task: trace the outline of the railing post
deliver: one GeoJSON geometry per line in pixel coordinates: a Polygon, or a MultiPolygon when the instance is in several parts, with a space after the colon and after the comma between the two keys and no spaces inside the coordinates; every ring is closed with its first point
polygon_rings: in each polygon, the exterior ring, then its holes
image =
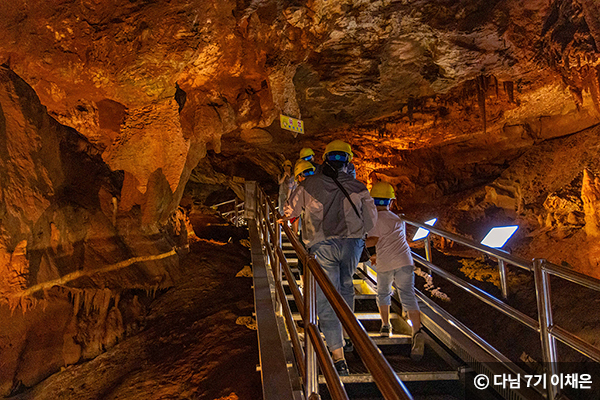
{"type": "Polygon", "coordinates": [[[262,222],[264,219],[263,214],[264,210],[262,210],[262,194],[260,190],[258,190],[257,193],[254,213],[256,218],[256,221],[259,227],[259,233],[261,240],[261,244],[262,242],[264,247],[264,232],[262,222]]]}
{"type": "MultiPolygon", "coordinates": [[[[431,247],[431,243],[428,234],[428,236],[424,238],[424,242],[425,256],[426,260],[431,263],[432,261],[431,247]]],[[[431,277],[432,273],[432,271],[430,268],[429,270],[429,274],[431,277]]]]}
{"type": "Polygon", "coordinates": [[[553,320],[550,295],[550,286],[549,273],[544,269],[545,259],[533,259],[533,265],[537,303],[539,323],[540,327],[540,336],[544,361],[544,365],[548,400],[555,400],[558,396],[558,387],[551,384],[552,375],[558,375],[556,344],[554,337],[549,333],[549,329],[553,326],[553,320]]]}
{"type": "Polygon", "coordinates": [[[314,345],[311,340],[307,328],[309,324],[313,324],[317,325],[316,296],[316,283],[315,278],[311,271],[309,266],[305,264],[305,284],[304,294],[305,312],[304,331],[306,366],[305,386],[307,398],[312,398],[314,394],[318,395],[318,379],[317,360],[314,345]]]}
{"type": "Polygon", "coordinates": [[[277,269],[277,273],[280,278],[282,277],[281,265],[281,261],[282,261],[279,256],[279,252],[277,251],[281,246],[281,225],[274,219],[275,223],[274,224],[274,231],[275,237],[273,238],[274,244],[274,253],[275,261],[277,269]]]}
{"type": "Polygon", "coordinates": [[[503,298],[506,299],[508,298],[508,286],[507,273],[505,261],[501,259],[498,259],[499,276],[502,293],[503,298]]]}
{"type": "MultiPolygon", "coordinates": [[[[270,225],[270,211],[267,204],[268,199],[265,193],[261,191],[261,201],[260,206],[262,210],[263,214],[263,222],[265,230],[266,237],[265,238],[265,246],[271,246],[272,242],[271,241],[269,225],[270,225]]],[[[267,251],[266,254],[268,261],[268,263],[273,271],[273,266],[274,261],[271,256],[272,252],[267,251]]],[[[274,272],[274,278],[276,283],[279,283],[280,277],[274,272]]]]}
{"type": "Polygon", "coordinates": [[[429,236],[427,236],[424,240],[425,257],[428,262],[432,262],[431,248],[431,244],[429,238],[429,236]]]}
{"type": "Polygon", "coordinates": [[[234,203],[234,212],[235,224],[233,224],[237,227],[239,226],[239,222],[238,224],[239,219],[238,206],[238,201],[236,196],[234,203]]]}
{"type": "Polygon", "coordinates": [[[245,215],[247,219],[251,219],[255,218],[256,208],[257,192],[257,188],[256,181],[245,181],[245,215]]]}

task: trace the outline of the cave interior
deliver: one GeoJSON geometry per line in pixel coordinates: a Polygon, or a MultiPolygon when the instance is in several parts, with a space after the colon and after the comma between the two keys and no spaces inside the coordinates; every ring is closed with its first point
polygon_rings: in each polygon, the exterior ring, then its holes
{"type": "MultiPolygon", "coordinates": [[[[296,162],[300,149],[310,147],[320,158],[327,143],[338,138],[351,144],[358,179],[369,187],[379,179],[391,183],[396,192],[395,210],[422,222],[436,216],[440,228],[479,242],[492,226],[519,225],[505,250],[524,259],[541,258],[600,279],[600,4],[594,0],[348,0],[334,1],[318,0],[13,0],[0,2],[0,396],[43,396],[30,390],[48,377],[96,360],[121,341],[144,331],[152,306],[188,276],[190,241],[196,241],[197,261],[211,271],[208,259],[237,266],[249,262],[242,246],[221,250],[244,234],[226,227],[210,206],[236,197],[243,201],[245,181],[256,181],[268,194],[276,197],[283,161],[296,162]],[[281,127],[281,115],[302,120],[303,133],[281,127]]],[[[203,390],[215,398],[230,395],[203,387],[210,374],[193,374],[173,390],[188,399],[203,390]]],[[[591,308],[591,320],[573,329],[599,346],[598,304],[591,308]]],[[[111,391],[88,398],[121,398],[116,387],[137,388],[131,374],[126,383],[110,383],[111,391]]],[[[434,242],[437,251],[454,257],[462,251],[448,243],[434,242]]],[[[194,314],[204,328],[219,321],[214,315],[194,314]]],[[[251,313],[251,303],[236,304],[228,313],[251,313]]],[[[198,284],[207,287],[221,278],[217,271],[198,284]]],[[[171,393],[157,383],[154,394],[171,393]]],[[[179,301],[202,302],[202,296],[179,301]]]]}

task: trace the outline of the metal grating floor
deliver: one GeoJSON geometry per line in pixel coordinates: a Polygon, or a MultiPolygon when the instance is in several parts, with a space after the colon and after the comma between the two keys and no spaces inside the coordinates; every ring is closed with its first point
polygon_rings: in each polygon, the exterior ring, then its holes
{"type": "MultiPolygon", "coordinates": [[[[410,359],[410,345],[397,345],[395,346],[379,346],[395,372],[399,373],[406,372],[417,372],[448,371],[452,370],[437,354],[426,347],[423,359],[419,362],[415,362],[410,359]],[[385,347],[391,347],[388,349],[385,347]]],[[[355,350],[354,352],[345,354],[349,369],[351,374],[367,374],[368,372],[355,350]]]]}

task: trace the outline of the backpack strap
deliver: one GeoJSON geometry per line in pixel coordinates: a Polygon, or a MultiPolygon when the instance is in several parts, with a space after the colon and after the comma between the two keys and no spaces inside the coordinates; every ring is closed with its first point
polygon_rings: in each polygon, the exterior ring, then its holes
{"type": "Polygon", "coordinates": [[[359,212],[357,208],[351,199],[347,191],[338,180],[337,177],[338,174],[336,169],[331,166],[327,161],[323,165],[323,174],[333,179],[336,184],[345,196],[349,201],[353,208],[358,218],[362,220],[362,217],[359,212]]]}

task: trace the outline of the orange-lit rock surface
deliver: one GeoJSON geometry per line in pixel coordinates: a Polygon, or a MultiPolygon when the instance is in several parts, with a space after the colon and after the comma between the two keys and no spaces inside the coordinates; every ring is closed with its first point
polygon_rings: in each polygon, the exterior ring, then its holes
{"type": "Polygon", "coordinates": [[[60,124],[50,117],[30,86],[9,69],[2,67],[0,71],[0,178],[2,182],[0,201],[0,260],[0,318],[2,329],[0,337],[0,393],[5,395],[24,386],[31,386],[64,365],[95,357],[134,328],[144,309],[139,299],[146,298],[146,290],[169,286],[172,282],[172,268],[178,264],[177,251],[185,251],[187,236],[185,225],[177,222],[184,216],[177,215],[159,231],[144,225],[140,209],[118,210],[119,187],[123,182],[123,174],[110,170],[92,144],[73,129],[60,124]]]}
{"type": "MultiPolygon", "coordinates": [[[[176,399],[193,398],[207,400],[222,399],[261,399],[260,373],[255,369],[259,361],[256,332],[240,323],[243,318],[252,319],[253,305],[252,278],[235,276],[249,260],[249,250],[240,245],[237,237],[234,243],[200,240],[191,244],[192,254],[177,269],[179,273],[171,289],[159,295],[149,306],[143,321],[143,331],[136,336],[123,340],[90,362],[67,366],[34,388],[11,398],[20,400],[33,399],[95,399],[102,398],[161,399],[166,397],[176,399]]],[[[47,366],[64,367],[63,363],[48,359],[47,366]]],[[[58,319],[53,325],[59,327],[63,321],[58,319]]]]}
{"type": "Polygon", "coordinates": [[[517,223],[521,226],[510,250],[525,257],[544,257],[599,278],[600,249],[596,245],[598,202],[596,176],[600,173],[597,140],[600,117],[600,8],[595,0],[336,1],[174,0],[167,2],[117,0],[13,0],[0,2],[0,310],[2,326],[13,325],[8,335],[0,335],[0,349],[10,342],[13,350],[0,352],[0,396],[31,385],[64,365],[94,356],[111,345],[132,326],[145,307],[136,291],[171,286],[179,252],[187,244],[180,199],[209,203],[243,195],[243,180],[257,180],[273,194],[282,160],[295,160],[301,147],[313,147],[319,158],[327,142],[336,137],[352,143],[359,179],[370,184],[376,177],[395,184],[401,211],[419,218],[435,214],[441,227],[479,239],[492,224],[517,223]],[[279,128],[279,113],[303,119],[306,133],[299,136],[279,128]],[[50,315],[60,322],[43,336],[44,352],[26,346],[50,315]],[[52,361],[37,370],[19,368],[17,357],[29,366],[40,356],[52,361]]]}

